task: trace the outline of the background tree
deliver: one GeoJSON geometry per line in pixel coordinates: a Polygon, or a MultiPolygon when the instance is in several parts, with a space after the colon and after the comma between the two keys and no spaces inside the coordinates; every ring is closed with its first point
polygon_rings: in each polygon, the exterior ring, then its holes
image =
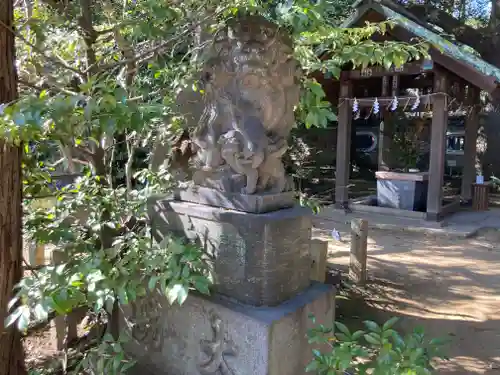
{"type": "MultiPolygon", "coordinates": [[[[26,373],[20,332],[13,327],[4,328],[4,322],[7,315],[9,302],[12,298],[14,285],[22,278],[22,202],[21,147],[10,143],[0,137],[0,277],[0,375],[21,375],[26,373]]],[[[15,65],[15,42],[12,30],[14,17],[14,7],[13,0],[0,0],[0,62],[0,111],[3,111],[3,107],[17,99],[18,92],[15,65]]]]}

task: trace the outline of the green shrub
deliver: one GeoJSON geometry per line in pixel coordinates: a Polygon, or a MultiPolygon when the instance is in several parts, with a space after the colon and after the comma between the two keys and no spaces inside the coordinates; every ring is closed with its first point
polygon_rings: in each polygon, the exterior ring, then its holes
{"type": "Polygon", "coordinates": [[[308,332],[309,343],[323,344],[331,349],[323,353],[317,349],[313,350],[313,359],[307,367],[306,371],[316,373],[320,375],[344,375],[348,374],[357,375],[369,374],[374,375],[425,375],[432,374],[434,369],[431,363],[432,358],[446,358],[441,351],[446,340],[440,339],[426,340],[422,329],[416,329],[411,333],[403,337],[393,328],[398,319],[393,317],[381,326],[372,321],[364,321],[366,330],[361,330],[351,333],[345,325],[339,322],[335,322],[335,329],[319,325],[308,332]]]}

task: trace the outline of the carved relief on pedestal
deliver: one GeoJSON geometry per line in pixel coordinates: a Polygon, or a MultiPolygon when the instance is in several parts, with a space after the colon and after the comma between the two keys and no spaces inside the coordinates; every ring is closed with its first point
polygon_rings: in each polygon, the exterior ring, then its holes
{"type": "Polygon", "coordinates": [[[213,331],[213,338],[210,340],[201,340],[201,350],[208,359],[201,362],[198,366],[199,370],[202,375],[234,375],[234,371],[229,366],[226,360],[227,356],[237,356],[237,350],[233,342],[225,339],[225,334],[222,320],[216,314],[212,313],[210,318],[212,331],[213,331]]]}
{"type": "Polygon", "coordinates": [[[165,335],[162,323],[161,304],[155,296],[156,295],[152,294],[131,303],[131,312],[130,316],[127,320],[127,323],[131,331],[132,338],[142,345],[144,345],[147,351],[162,352],[165,335]]]}
{"type": "Polygon", "coordinates": [[[298,77],[299,73],[298,64],[292,57],[293,50],[290,38],[273,24],[258,16],[247,16],[235,20],[215,36],[202,77],[204,85],[204,109],[193,138],[199,149],[198,155],[199,167],[193,178],[195,184],[210,187],[227,192],[249,194],[268,191],[279,193],[290,189],[281,159],[287,148],[287,138],[294,124],[294,107],[299,101],[298,77]]]}

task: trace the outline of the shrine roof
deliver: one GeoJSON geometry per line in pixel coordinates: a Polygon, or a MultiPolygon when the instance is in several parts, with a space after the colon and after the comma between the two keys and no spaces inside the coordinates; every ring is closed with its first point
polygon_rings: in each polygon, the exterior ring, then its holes
{"type": "Polygon", "coordinates": [[[424,26],[411,19],[409,13],[407,17],[401,13],[406,13],[403,7],[398,6],[393,3],[390,7],[388,2],[382,1],[359,0],[352,5],[356,10],[354,14],[342,24],[342,27],[350,27],[361,24],[359,23],[365,20],[368,13],[375,11],[385,19],[390,20],[397,26],[407,31],[406,32],[427,42],[433,47],[430,53],[432,58],[437,61],[441,55],[453,59],[456,63],[451,65],[447,63],[441,64],[454,73],[473,84],[490,93],[496,89],[497,85],[500,81],[500,69],[486,62],[469,46],[455,44],[438,34],[438,30],[433,31],[431,25],[424,26]],[[394,9],[402,8],[399,12],[394,9]]]}

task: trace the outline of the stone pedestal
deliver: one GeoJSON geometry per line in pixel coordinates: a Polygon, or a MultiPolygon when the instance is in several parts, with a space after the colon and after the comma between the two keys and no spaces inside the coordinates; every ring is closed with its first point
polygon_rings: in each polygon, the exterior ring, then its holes
{"type": "Polygon", "coordinates": [[[251,213],[265,213],[287,208],[291,208],[296,204],[295,199],[295,192],[289,191],[279,193],[265,192],[261,194],[255,194],[249,195],[245,194],[224,192],[214,189],[201,186],[192,186],[192,185],[174,192],[176,200],[207,205],[215,207],[251,213]]]}
{"type": "Polygon", "coordinates": [[[309,209],[299,206],[261,214],[254,214],[186,202],[163,200],[151,201],[149,210],[154,232],[155,239],[160,242],[164,235],[172,232],[198,242],[208,253],[212,259],[215,272],[215,280],[217,292],[230,297],[242,303],[258,306],[264,305],[271,306],[278,304],[305,290],[310,284],[311,262],[310,250],[311,232],[311,214],[309,209]]]}
{"type": "MultiPolygon", "coordinates": [[[[261,16],[238,16],[228,21],[227,27],[220,29],[204,52],[205,63],[199,81],[204,85],[203,108],[191,140],[197,149],[196,170],[189,185],[174,194],[174,200],[150,201],[149,211],[154,239],[158,241],[173,233],[197,243],[204,249],[213,266],[215,283],[212,297],[206,298],[191,294],[182,306],[167,306],[165,298],[152,294],[123,314],[134,339],[128,349],[138,361],[137,373],[160,375],[303,375],[313,353],[305,335],[312,324],[308,317],[311,312],[316,316],[318,324],[332,326],[334,309],[334,289],[323,284],[311,284],[311,209],[295,206],[295,195],[281,159],[288,149],[287,139],[295,123],[293,107],[299,103],[301,70],[293,56],[293,44],[286,31],[261,16]]],[[[348,162],[341,173],[337,170],[338,197],[346,198],[347,190],[339,184],[349,178],[348,162]]],[[[346,134],[339,138],[349,141],[349,127],[345,127],[346,134]]],[[[349,146],[343,150],[349,155],[349,146]]]]}
{"type": "Polygon", "coordinates": [[[244,305],[218,295],[208,298],[191,294],[182,306],[169,306],[165,299],[158,295],[149,297],[136,305],[135,310],[142,313],[138,319],[131,306],[125,313],[129,323],[125,325],[134,338],[128,345],[128,350],[134,353],[137,363],[132,374],[149,375],[196,375],[200,374],[243,375],[305,375],[305,367],[312,359],[312,348],[308,343],[306,335],[308,329],[314,328],[308,316],[312,314],[316,317],[317,323],[332,326],[334,317],[334,301],[335,291],[332,286],[316,283],[301,293],[275,307],[255,307],[244,305]]]}
{"type": "Polygon", "coordinates": [[[376,172],[377,184],[377,206],[386,207],[414,211],[425,211],[427,199],[428,181],[428,173],[405,173],[380,171],[376,172]]]}

